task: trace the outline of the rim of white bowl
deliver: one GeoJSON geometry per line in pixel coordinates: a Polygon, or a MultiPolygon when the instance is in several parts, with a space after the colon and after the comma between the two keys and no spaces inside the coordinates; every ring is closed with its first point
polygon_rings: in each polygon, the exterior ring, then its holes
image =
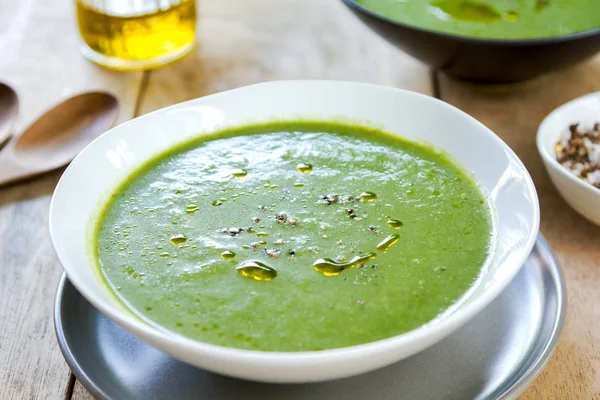
{"type": "MultiPolygon", "coordinates": [[[[277,367],[286,362],[298,365],[312,365],[316,362],[340,358],[352,358],[364,353],[382,353],[409,344],[418,342],[439,332],[451,332],[463,325],[493,301],[498,295],[514,278],[529,255],[535,243],[539,230],[540,213],[538,197],[532,178],[522,162],[510,147],[485,125],[461,110],[439,99],[423,94],[403,89],[374,84],[332,80],[281,80],[254,84],[202,97],[204,99],[220,97],[259,86],[320,84],[358,86],[368,87],[383,91],[390,91],[425,98],[429,101],[436,102],[480,126],[483,133],[487,135],[503,150],[509,155],[519,168],[522,175],[526,182],[527,190],[533,204],[532,228],[516,261],[511,262],[509,272],[502,274],[490,284],[486,291],[486,295],[475,301],[462,306],[442,319],[436,319],[411,331],[388,338],[353,346],[323,350],[316,352],[278,352],[240,349],[207,343],[187,338],[174,332],[166,332],[152,326],[116,307],[108,305],[94,294],[87,293],[84,285],[78,278],[73,279],[67,275],[75,287],[91,304],[118,324],[130,331],[147,339],[153,338],[154,343],[161,342],[182,350],[191,348],[218,358],[227,358],[231,361],[247,361],[261,362],[263,366],[277,367]]],[[[57,250],[53,215],[55,196],[53,195],[50,205],[49,226],[51,242],[62,266],[63,258],[57,250]]],[[[135,122],[139,118],[144,118],[178,108],[194,101],[194,99],[169,106],[152,112],[118,125],[122,127],[135,122]]],[[[57,184],[55,192],[61,190],[65,178],[74,164],[67,167],[57,184]]],[[[85,153],[101,137],[116,128],[112,128],[88,145],[75,159],[85,157],[85,153]]]]}
{"type": "Polygon", "coordinates": [[[571,100],[563,104],[552,111],[543,119],[538,128],[536,140],[536,146],[540,155],[547,165],[551,167],[560,174],[568,179],[580,187],[589,190],[600,197],[600,189],[569,172],[566,168],[562,166],[554,156],[549,153],[545,147],[545,142],[548,137],[556,132],[560,138],[560,129],[565,129],[566,127],[556,130],[552,129],[550,122],[552,118],[564,110],[577,107],[579,103],[586,101],[590,98],[597,98],[600,102],[600,90],[571,100]]]}

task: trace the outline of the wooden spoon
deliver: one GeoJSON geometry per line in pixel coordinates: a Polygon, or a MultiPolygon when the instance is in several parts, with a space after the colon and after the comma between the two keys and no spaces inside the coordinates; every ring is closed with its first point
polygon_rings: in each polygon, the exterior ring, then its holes
{"type": "Polygon", "coordinates": [[[17,115],[18,105],[18,99],[14,90],[8,86],[0,82],[0,147],[10,135],[12,127],[17,115]]]}
{"type": "Polygon", "coordinates": [[[113,126],[117,118],[119,107],[118,100],[110,94],[102,92],[87,92],[69,98],[55,106],[30,125],[20,136],[12,139],[0,153],[0,186],[59,168],[67,164],[85,147],[101,134],[113,126]]]}

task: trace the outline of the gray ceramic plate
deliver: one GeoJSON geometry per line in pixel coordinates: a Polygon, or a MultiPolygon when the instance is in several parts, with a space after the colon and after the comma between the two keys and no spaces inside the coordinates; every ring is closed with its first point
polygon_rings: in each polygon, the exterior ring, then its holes
{"type": "Polygon", "coordinates": [[[391,366],[357,377],[317,384],[274,385],[237,380],[200,370],[170,357],[134,337],[93,308],[64,277],[59,284],[55,308],[55,325],[59,345],[67,362],[81,383],[98,399],[199,399],[222,400],[261,399],[319,400],[440,399],[450,400],[515,398],[529,385],[546,364],[555,348],[563,326],[566,294],[562,272],[547,242],[541,236],[522,270],[506,290],[480,315],[450,337],[423,352],[391,366]]]}

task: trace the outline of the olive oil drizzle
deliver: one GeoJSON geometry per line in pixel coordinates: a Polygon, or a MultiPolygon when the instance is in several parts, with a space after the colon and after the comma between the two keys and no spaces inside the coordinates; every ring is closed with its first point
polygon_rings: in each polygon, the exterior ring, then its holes
{"type": "Polygon", "coordinates": [[[345,270],[356,266],[360,264],[376,258],[376,253],[368,253],[362,256],[357,256],[353,257],[350,261],[346,262],[337,262],[329,258],[320,259],[314,262],[313,267],[316,271],[326,276],[336,276],[345,270]]]}
{"type": "Polygon", "coordinates": [[[305,173],[312,171],[313,167],[311,164],[303,163],[299,163],[296,168],[298,172],[305,173]]]}
{"type": "Polygon", "coordinates": [[[252,279],[258,281],[269,281],[277,277],[277,271],[273,268],[259,261],[252,260],[246,261],[237,267],[236,270],[241,276],[252,279]]]}
{"type": "Polygon", "coordinates": [[[360,201],[366,202],[370,202],[374,201],[377,197],[377,196],[375,193],[366,191],[367,192],[362,192],[359,197],[360,201]]]}
{"type": "Polygon", "coordinates": [[[235,259],[236,254],[235,252],[227,250],[226,250],[221,253],[221,258],[225,260],[232,260],[234,257],[235,259]]]}
{"type": "Polygon", "coordinates": [[[400,235],[398,234],[392,234],[384,239],[381,243],[379,243],[376,249],[381,252],[386,252],[399,241],[400,235]]]}
{"type": "Polygon", "coordinates": [[[402,228],[403,226],[403,222],[399,220],[388,219],[387,222],[387,224],[390,228],[395,229],[397,230],[402,228]]]}
{"type": "Polygon", "coordinates": [[[246,176],[247,175],[247,171],[242,169],[237,169],[232,172],[232,176],[236,178],[241,178],[246,176]]]}
{"type": "Polygon", "coordinates": [[[183,244],[187,241],[187,237],[186,236],[182,234],[177,234],[179,235],[174,235],[170,237],[170,241],[172,244],[179,245],[183,244]]]}

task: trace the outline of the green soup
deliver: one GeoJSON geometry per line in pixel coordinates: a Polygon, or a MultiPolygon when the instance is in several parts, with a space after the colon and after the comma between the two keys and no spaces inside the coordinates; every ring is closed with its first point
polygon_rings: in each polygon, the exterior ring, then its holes
{"type": "Polygon", "coordinates": [[[152,324],[200,341],[231,347],[272,351],[310,351],[355,345],[399,335],[431,321],[461,299],[478,278],[490,251],[492,227],[490,210],[476,184],[441,153],[381,132],[358,126],[318,122],[280,122],[228,130],[200,138],[173,149],[146,163],[114,192],[96,223],[94,243],[100,269],[113,293],[137,315],[152,324]]]}
{"type": "Polygon", "coordinates": [[[376,13],[396,21],[418,27],[454,34],[483,38],[514,39],[540,38],[564,35],[588,30],[600,27],[600,1],[596,0],[356,0],[357,3],[376,13]]]}

